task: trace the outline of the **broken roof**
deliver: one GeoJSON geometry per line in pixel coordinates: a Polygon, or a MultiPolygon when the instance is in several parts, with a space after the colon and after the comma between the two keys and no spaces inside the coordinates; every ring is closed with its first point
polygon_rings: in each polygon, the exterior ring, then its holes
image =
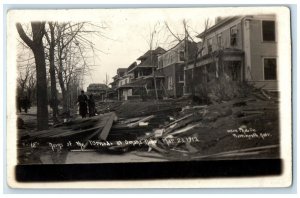
{"type": "Polygon", "coordinates": [[[141,60],[141,61],[145,59],[150,56],[151,56],[151,53],[157,55],[157,54],[161,54],[166,52],[166,50],[162,49],[164,48],[158,47],[154,50],[148,50],[144,55],[140,56],[137,60],[141,60]]]}
{"type": "Polygon", "coordinates": [[[87,86],[87,91],[95,91],[100,90],[98,91],[103,90],[107,90],[109,88],[106,84],[100,83],[91,83],[93,84],[89,84],[88,88],[87,86]]]}

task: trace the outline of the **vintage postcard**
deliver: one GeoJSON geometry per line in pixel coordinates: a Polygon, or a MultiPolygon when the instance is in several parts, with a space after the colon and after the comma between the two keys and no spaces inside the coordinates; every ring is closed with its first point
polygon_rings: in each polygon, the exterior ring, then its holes
{"type": "Polygon", "coordinates": [[[291,43],[290,10],[285,7],[216,7],[196,8],[79,9],[63,10],[9,10],[7,17],[7,164],[8,185],[13,188],[171,188],[232,187],[289,187],[292,181],[291,65],[291,43]]]}

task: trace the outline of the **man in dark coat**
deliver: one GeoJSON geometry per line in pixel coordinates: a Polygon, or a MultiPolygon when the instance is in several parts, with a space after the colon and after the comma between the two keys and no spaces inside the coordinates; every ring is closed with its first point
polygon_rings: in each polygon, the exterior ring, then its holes
{"type": "Polygon", "coordinates": [[[89,117],[95,116],[95,101],[93,95],[94,94],[90,94],[88,102],[89,112],[89,117]]]}
{"type": "Polygon", "coordinates": [[[19,95],[17,98],[17,108],[21,114],[22,110],[21,98],[19,95]]]}
{"type": "Polygon", "coordinates": [[[21,102],[21,106],[24,108],[25,112],[26,113],[27,113],[29,108],[30,108],[30,102],[27,96],[23,97],[25,98],[22,98],[21,102]]]}
{"type": "Polygon", "coordinates": [[[86,95],[85,96],[84,91],[81,91],[81,95],[78,96],[79,110],[79,112],[83,119],[84,117],[85,119],[87,112],[87,105],[88,99],[86,95]]]}

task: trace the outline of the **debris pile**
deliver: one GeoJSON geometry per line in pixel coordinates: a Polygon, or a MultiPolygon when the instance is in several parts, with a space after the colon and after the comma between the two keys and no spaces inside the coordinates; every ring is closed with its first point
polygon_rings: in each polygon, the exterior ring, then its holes
{"type": "Polygon", "coordinates": [[[174,117],[170,116],[169,122],[157,128],[153,128],[152,130],[137,138],[137,141],[150,140],[152,144],[132,145],[114,146],[109,148],[110,151],[123,152],[128,152],[134,150],[144,151],[142,152],[136,152],[136,155],[147,157],[162,158],[171,160],[210,159],[211,157],[221,159],[221,158],[264,157],[278,157],[279,151],[279,116],[278,102],[276,98],[266,97],[262,94],[254,92],[254,94],[244,98],[235,99],[218,104],[197,106],[186,106],[174,117]]]}
{"type": "Polygon", "coordinates": [[[20,141],[31,142],[35,140],[42,142],[57,140],[61,142],[66,142],[72,140],[81,140],[83,144],[81,149],[95,149],[88,144],[89,141],[108,141],[113,142],[110,146],[96,150],[98,152],[103,152],[119,154],[125,154],[129,152],[139,156],[172,160],[202,160],[214,158],[219,159],[224,159],[268,157],[279,157],[279,113],[277,97],[266,92],[257,90],[246,97],[234,99],[208,105],[195,105],[188,101],[184,100],[130,102],[98,103],[98,112],[104,112],[96,116],[90,118],[76,119],[54,125],[49,130],[37,131],[22,131],[20,141]],[[138,143],[118,145],[113,143],[117,141],[129,141],[138,143]]]}

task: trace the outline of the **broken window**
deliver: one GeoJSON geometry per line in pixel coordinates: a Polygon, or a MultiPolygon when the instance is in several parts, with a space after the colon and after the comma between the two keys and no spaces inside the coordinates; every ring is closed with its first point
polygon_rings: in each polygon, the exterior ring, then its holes
{"type": "Polygon", "coordinates": [[[264,79],[267,80],[276,80],[277,78],[277,63],[276,58],[264,58],[264,79]]]}
{"type": "Polygon", "coordinates": [[[208,39],[207,44],[208,49],[208,53],[211,53],[212,51],[212,39],[210,39],[212,38],[208,39]]]}
{"type": "Polygon", "coordinates": [[[231,28],[230,31],[230,42],[231,46],[236,46],[237,44],[237,27],[235,26],[231,28]]]}
{"type": "Polygon", "coordinates": [[[262,31],[263,31],[262,35],[263,37],[263,41],[275,41],[275,22],[273,21],[262,21],[262,31]]]}
{"type": "Polygon", "coordinates": [[[184,51],[180,51],[179,53],[179,57],[180,61],[185,61],[185,55],[184,51]]]}

